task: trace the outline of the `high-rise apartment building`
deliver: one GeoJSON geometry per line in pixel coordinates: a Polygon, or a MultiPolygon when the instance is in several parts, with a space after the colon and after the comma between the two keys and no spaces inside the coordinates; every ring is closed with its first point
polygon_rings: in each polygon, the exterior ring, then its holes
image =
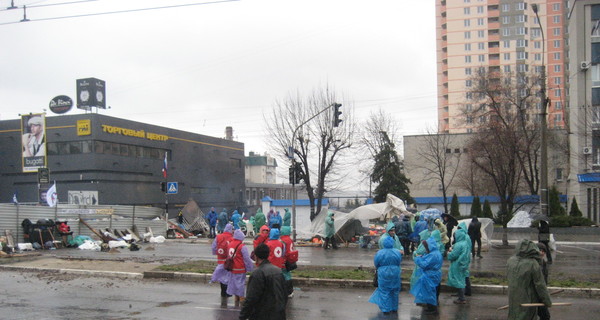
{"type": "MultiPolygon", "coordinates": [[[[438,113],[439,133],[460,133],[471,132],[479,125],[478,120],[466,119],[463,110],[468,107],[473,98],[469,92],[473,76],[481,69],[492,72],[515,73],[541,72],[541,66],[546,65],[547,85],[547,97],[551,100],[548,110],[548,127],[553,128],[564,128],[568,85],[568,47],[568,31],[566,27],[567,2],[563,0],[437,0],[436,10],[437,20],[438,113]],[[531,5],[536,4],[538,8],[539,23],[531,5]]],[[[541,102],[536,107],[541,109],[541,102]]]]}

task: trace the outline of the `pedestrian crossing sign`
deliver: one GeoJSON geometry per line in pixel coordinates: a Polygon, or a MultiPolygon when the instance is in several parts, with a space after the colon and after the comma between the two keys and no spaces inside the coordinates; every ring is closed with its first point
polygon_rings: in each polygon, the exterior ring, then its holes
{"type": "Polygon", "coordinates": [[[167,182],[167,194],[177,194],[178,192],[178,182],[167,182]]]}

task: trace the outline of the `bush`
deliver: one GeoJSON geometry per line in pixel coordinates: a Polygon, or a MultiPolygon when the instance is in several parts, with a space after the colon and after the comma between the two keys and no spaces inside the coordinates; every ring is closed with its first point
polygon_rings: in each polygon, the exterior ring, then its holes
{"type": "Polygon", "coordinates": [[[590,226],[594,223],[592,221],[584,217],[562,216],[554,216],[556,217],[551,217],[550,224],[551,227],[561,227],[582,226],[590,226]]]}
{"type": "Polygon", "coordinates": [[[570,212],[570,216],[577,217],[581,217],[582,215],[582,213],[578,206],[576,199],[577,198],[573,198],[573,199],[570,212]]]}

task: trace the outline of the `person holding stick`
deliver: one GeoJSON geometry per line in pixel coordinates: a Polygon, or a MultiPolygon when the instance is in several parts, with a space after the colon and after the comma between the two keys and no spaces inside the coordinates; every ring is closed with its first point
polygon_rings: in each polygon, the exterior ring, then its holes
{"type": "Polygon", "coordinates": [[[527,307],[522,304],[541,303],[547,307],[551,307],[552,303],[546,285],[539,262],[540,254],[538,247],[535,243],[526,239],[522,239],[519,243],[516,248],[515,254],[508,259],[507,266],[508,288],[509,308],[508,319],[515,320],[527,320],[534,319],[537,312],[537,308],[527,307]]]}

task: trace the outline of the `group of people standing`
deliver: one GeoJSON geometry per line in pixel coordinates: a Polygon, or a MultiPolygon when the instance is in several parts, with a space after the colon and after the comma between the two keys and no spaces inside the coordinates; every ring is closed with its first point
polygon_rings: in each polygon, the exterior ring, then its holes
{"type": "Polygon", "coordinates": [[[453,235],[454,240],[450,241],[447,225],[443,223],[440,216],[422,214],[416,220],[413,228],[408,217],[395,218],[387,224],[385,233],[379,239],[379,250],[374,259],[376,270],[376,280],[377,288],[368,301],[377,304],[384,314],[398,312],[398,295],[401,288],[401,262],[403,256],[411,257],[415,265],[410,281],[410,292],[415,298],[415,303],[425,308],[425,313],[438,314],[438,304],[442,274],[441,268],[443,263],[444,255],[450,262],[447,285],[456,288],[458,292],[458,297],[453,303],[460,304],[467,303],[465,296],[470,295],[469,269],[472,255],[472,245],[467,226],[464,222],[459,224],[453,235]],[[411,242],[417,242],[416,248],[412,248],[411,242]]]}
{"type": "Polygon", "coordinates": [[[283,219],[278,212],[271,210],[266,218],[260,208],[253,220],[257,235],[253,242],[253,249],[251,253],[243,242],[245,234],[239,229],[235,229],[236,222],[226,223],[222,232],[218,234],[212,244],[213,254],[217,256],[217,265],[210,281],[220,283],[221,289],[221,306],[226,308],[228,297],[235,296],[235,307],[242,306],[240,319],[254,318],[267,319],[285,319],[285,307],[288,297],[293,297],[293,287],[291,271],[295,269],[298,258],[298,253],[290,236],[291,232],[291,214],[287,208],[283,219]],[[254,270],[248,283],[247,292],[245,287],[246,273],[254,270]],[[228,270],[226,265],[228,259],[233,261],[233,266],[228,270]]]}

